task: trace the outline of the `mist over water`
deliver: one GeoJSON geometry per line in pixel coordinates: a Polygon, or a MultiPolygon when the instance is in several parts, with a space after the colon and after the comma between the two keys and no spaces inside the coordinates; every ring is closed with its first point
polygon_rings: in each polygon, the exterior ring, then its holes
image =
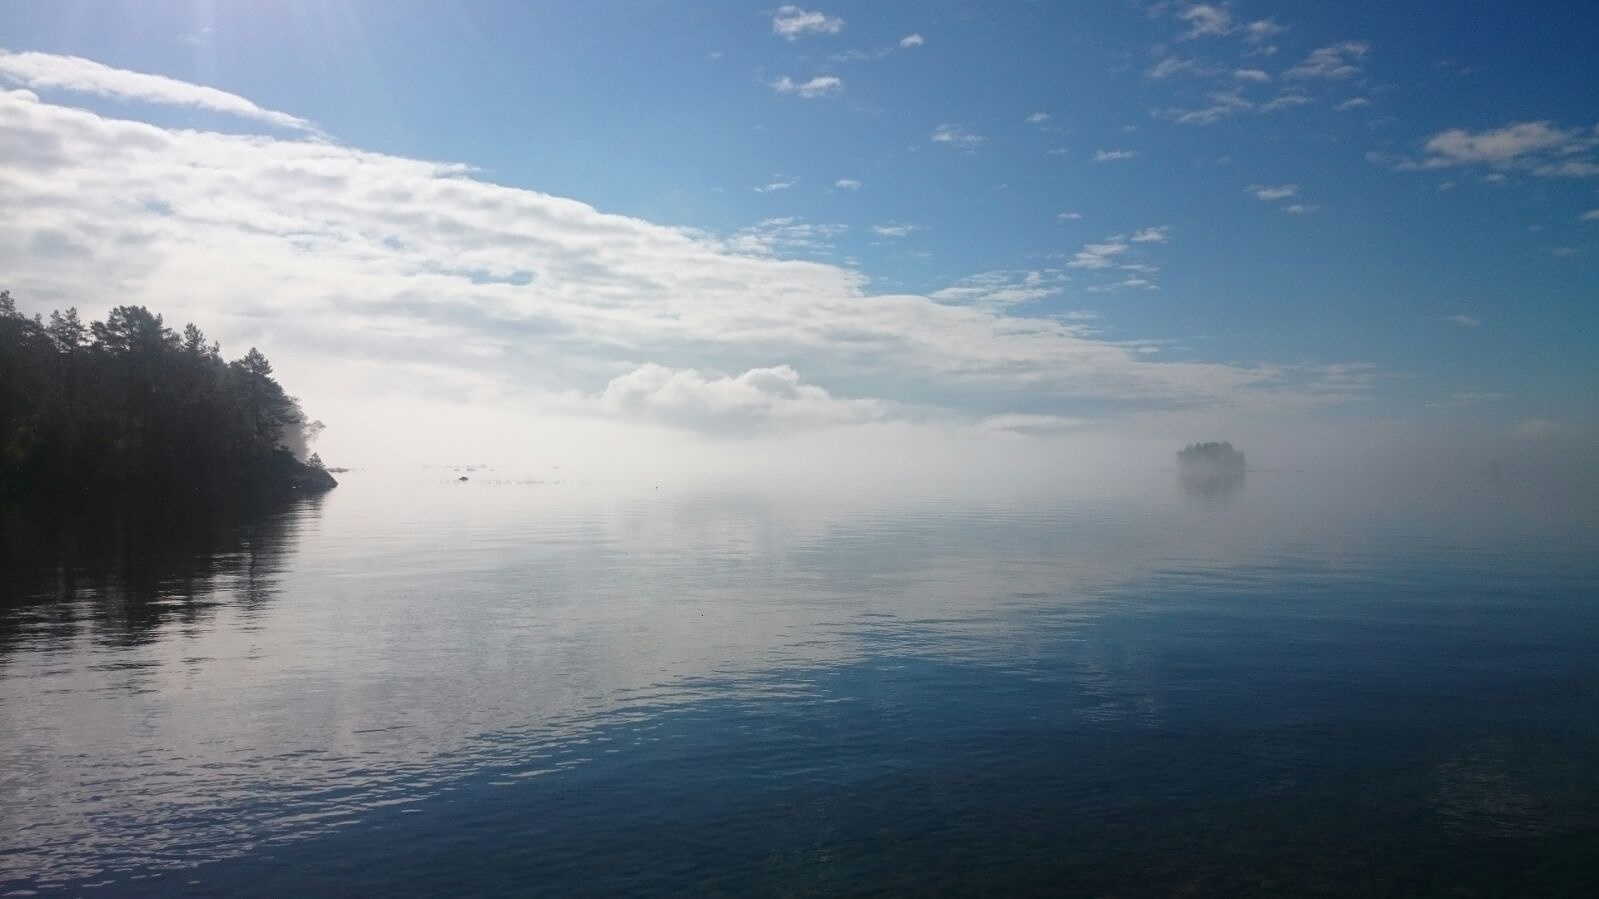
{"type": "Polygon", "coordinates": [[[0,808],[13,827],[0,857],[0,882],[13,888],[112,884],[118,893],[337,891],[346,883],[405,892],[452,887],[491,892],[873,889],[1260,889],[1262,884],[1445,888],[1489,876],[1475,852],[1494,846],[1495,877],[1526,876],[1555,891],[1585,882],[1598,798],[1593,754],[1596,539],[1590,507],[1501,484],[1437,486],[1274,471],[1199,486],[1168,470],[935,487],[687,482],[641,486],[420,468],[406,475],[353,472],[327,497],[277,507],[106,522],[9,509],[8,534],[32,534],[25,577],[9,580],[0,639],[0,808]],[[1364,874],[1340,866],[1365,853],[1364,874]],[[1127,868],[1129,853],[1161,861],[1127,868]]]}

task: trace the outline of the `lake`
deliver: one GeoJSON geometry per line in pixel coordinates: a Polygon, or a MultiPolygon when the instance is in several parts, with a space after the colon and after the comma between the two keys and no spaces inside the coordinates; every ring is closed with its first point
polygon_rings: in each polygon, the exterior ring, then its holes
{"type": "Polygon", "coordinates": [[[1185,483],[1171,471],[995,491],[555,483],[430,469],[411,474],[350,473],[326,496],[256,508],[145,507],[120,513],[6,508],[0,640],[0,895],[629,894],[1541,895],[1599,895],[1599,538],[1594,505],[1496,482],[1374,484],[1307,473],[1250,473],[1245,480],[1185,483]]]}

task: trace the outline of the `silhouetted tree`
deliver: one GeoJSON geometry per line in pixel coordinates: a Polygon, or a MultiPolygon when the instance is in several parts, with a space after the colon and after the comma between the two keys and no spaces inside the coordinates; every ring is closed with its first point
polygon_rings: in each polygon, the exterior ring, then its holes
{"type": "Polygon", "coordinates": [[[44,488],[83,491],[178,484],[213,487],[291,480],[311,470],[294,460],[285,445],[303,455],[307,440],[305,415],[274,378],[271,363],[255,348],[235,363],[224,363],[217,345],[192,323],[179,336],[144,306],[114,307],[104,320],[84,325],[75,309],[51,313],[48,323],[20,314],[9,292],[0,290],[0,492],[44,488]]]}

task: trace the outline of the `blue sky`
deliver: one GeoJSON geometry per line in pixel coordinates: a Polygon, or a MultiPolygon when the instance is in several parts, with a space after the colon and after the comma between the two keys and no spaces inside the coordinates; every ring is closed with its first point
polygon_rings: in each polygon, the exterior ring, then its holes
{"type": "MultiPolygon", "coordinates": [[[[482,3],[10,3],[0,24],[0,78],[32,107],[84,110],[100,124],[133,120],[181,137],[183,166],[156,174],[120,206],[163,215],[162,264],[130,263],[82,236],[120,205],[111,194],[54,227],[13,217],[2,257],[25,308],[72,302],[91,282],[198,319],[226,341],[266,342],[272,358],[305,356],[303,398],[342,409],[380,381],[385,359],[435,366],[463,403],[530,403],[543,414],[628,418],[717,433],[900,421],[1053,433],[1167,415],[1174,434],[1193,421],[1471,421],[1509,432],[1592,427],[1599,303],[1598,9],[1589,4],[954,3],[695,4],[658,2],[482,3]],[[190,214],[214,201],[181,193],[210,153],[235,158],[195,133],[265,141],[289,156],[306,146],[471,167],[436,176],[497,185],[692,235],[729,265],[725,300],[690,285],[657,316],[655,275],[606,258],[562,269],[532,247],[582,248],[519,220],[503,255],[458,264],[448,243],[375,276],[337,268],[303,223],[232,245],[215,234],[260,235],[242,222],[309,214],[266,191],[229,215],[190,214]],[[300,292],[277,303],[206,297],[198,272],[246,285],[236,254],[249,251],[264,285],[281,264],[300,292]],[[281,115],[239,114],[229,103],[126,87],[133,72],[211,88],[281,115]],[[312,321],[359,335],[365,381],[297,329],[312,321]],[[734,328],[740,301],[734,279],[744,278],[783,315],[734,328]],[[81,249],[70,268],[39,261],[38,248],[81,249]],[[609,307],[592,297],[646,282],[653,287],[609,307]],[[858,323],[854,297],[916,297],[919,302],[873,303],[858,323]],[[546,306],[558,285],[578,306],[546,306]],[[1048,322],[1053,338],[1017,337],[1048,322]],[[424,350],[429,339],[472,352],[424,350]],[[318,253],[314,274],[293,253],[318,253]],[[178,235],[179,220],[211,238],[178,235]]],[[[347,257],[369,267],[374,245],[404,251],[444,237],[437,223],[395,207],[416,232],[391,233],[347,257]]],[[[14,208],[61,209],[61,183],[4,183],[14,208]]],[[[86,144],[71,164],[112,179],[124,161],[86,144]]],[[[341,216],[319,239],[347,242],[368,227],[341,216]]],[[[640,237],[617,235],[616,258],[636,261],[640,237]]],[[[39,135],[75,124],[28,119],[39,135]]],[[[362,201],[375,229],[386,213],[362,201]]]]}

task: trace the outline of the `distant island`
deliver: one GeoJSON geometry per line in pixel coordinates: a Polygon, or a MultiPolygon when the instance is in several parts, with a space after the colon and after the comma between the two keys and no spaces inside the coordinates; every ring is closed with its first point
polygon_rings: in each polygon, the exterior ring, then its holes
{"type": "Polygon", "coordinates": [[[162,317],[141,306],[117,306],[102,322],[82,323],[75,308],[31,318],[19,313],[9,291],[0,291],[0,495],[46,494],[211,493],[254,491],[325,491],[338,484],[306,446],[323,425],[308,420],[295,398],[285,394],[265,356],[253,347],[239,360],[226,362],[197,326],[189,323],[180,335],[164,325],[162,317]]]}
{"type": "Polygon", "coordinates": [[[1179,469],[1183,474],[1214,477],[1242,475],[1246,469],[1245,455],[1227,442],[1192,443],[1176,453],[1179,469]]]}

